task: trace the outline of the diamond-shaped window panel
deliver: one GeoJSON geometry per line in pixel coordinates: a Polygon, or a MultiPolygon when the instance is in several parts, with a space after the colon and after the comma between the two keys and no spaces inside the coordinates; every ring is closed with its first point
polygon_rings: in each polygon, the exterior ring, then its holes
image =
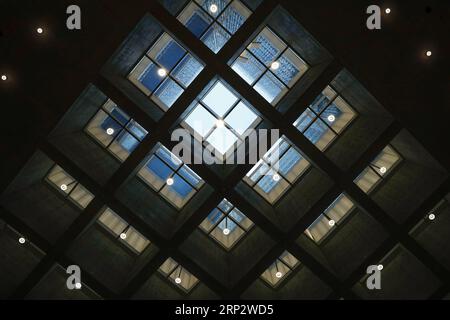
{"type": "Polygon", "coordinates": [[[308,168],[310,164],[300,152],[284,136],[280,138],[246,175],[243,179],[249,185],[271,204],[275,203],[308,168]]]}
{"type": "Polygon", "coordinates": [[[86,208],[95,196],[91,193],[82,185],[72,177],[58,165],[54,165],[46,176],[45,181],[46,181],[61,194],[82,209],[86,208]]]}
{"type": "Polygon", "coordinates": [[[106,208],[97,220],[99,224],[103,227],[116,238],[119,242],[123,244],[137,254],[139,254],[147,248],[150,243],[150,241],[141,234],[118,215],[115,212],[108,208],[106,208]]]}
{"type": "Polygon", "coordinates": [[[237,208],[228,201],[225,198],[208,216],[199,226],[201,230],[202,230],[226,249],[229,250],[236,245],[239,240],[243,238],[248,231],[254,226],[253,222],[248,218],[237,208]]]}
{"type": "Polygon", "coordinates": [[[178,158],[162,145],[158,144],[156,150],[144,166],[139,171],[137,175],[148,185],[174,206],[178,209],[181,209],[194,195],[203,185],[204,181],[178,158]]]}
{"type": "Polygon", "coordinates": [[[173,284],[187,293],[193,289],[200,281],[193,275],[174,260],[169,257],[160,267],[158,270],[169,282],[173,284]]]}
{"type": "Polygon", "coordinates": [[[322,92],[304,112],[300,116],[293,124],[298,130],[304,134],[306,138],[316,145],[319,150],[323,151],[331,145],[331,144],[356,117],[356,113],[344,99],[336,93],[332,87],[327,86],[322,92]]]}
{"type": "Polygon", "coordinates": [[[204,66],[171,37],[167,33],[163,33],[144,56],[133,69],[128,76],[129,80],[146,95],[150,97],[162,110],[167,111],[175,102],[184,91],[192,82],[202,70],[204,66]]]}
{"type": "Polygon", "coordinates": [[[374,190],[377,185],[382,181],[387,178],[392,171],[402,160],[401,156],[399,154],[392,146],[388,145],[382,151],[363,171],[354,181],[358,186],[361,190],[368,194],[374,190]]]}
{"type": "Polygon", "coordinates": [[[354,207],[353,203],[345,194],[341,194],[309,227],[305,230],[305,234],[311,239],[317,243],[319,243],[328,236],[335,227],[339,226],[339,223],[351,212],[354,207]]]}
{"type": "Polygon", "coordinates": [[[108,99],[103,106],[98,111],[86,126],[85,130],[93,139],[110,152],[120,161],[124,161],[146,136],[148,132],[119,108],[115,103],[108,99]]]}
{"type": "Polygon", "coordinates": [[[265,270],[261,276],[262,279],[272,287],[277,287],[301,262],[293,256],[293,255],[286,251],[280,256],[280,257],[276,259],[274,263],[265,270]]]}
{"type": "Polygon", "coordinates": [[[199,98],[198,102],[182,123],[182,126],[187,129],[195,136],[201,137],[205,147],[210,146],[216,151],[218,159],[223,160],[231,153],[235,150],[232,146],[237,146],[242,143],[248,134],[247,130],[255,128],[259,124],[261,120],[247,103],[239,99],[222,81],[218,80],[205,95],[199,98]]]}
{"type": "Polygon", "coordinates": [[[282,40],[269,28],[266,26],[238,57],[231,65],[232,69],[257,91],[260,95],[270,103],[275,106],[279,101],[294,85],[308,69],[307,63],[298,55],[282,40]]]}
{"type": "Polygon", "coordinates": [[[250,16],[251,12],[244,4],[237,0],[232,1],[228,0],[198,0],[194,1],[190,1],[184,9],[178,16],[178,20],[182,23],[198,38],[210,49],[217,54],[220,50],[245,21],[250,16]]]}

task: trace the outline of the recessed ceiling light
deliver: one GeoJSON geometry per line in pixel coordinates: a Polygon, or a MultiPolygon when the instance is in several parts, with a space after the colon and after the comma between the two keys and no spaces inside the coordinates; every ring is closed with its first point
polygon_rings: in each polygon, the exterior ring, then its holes
{"type": "Polygon", "coordinates": [[[44,29],[40,27],[36,29],[36,30],[38,34],[42,34],[44,30],[42,30],[44,29]]]}
{"type": "Polygon", "coordinates": [[[385,172],[386,174],[387,168],[384,166],[383,166],[379,168],[380,173],[384,174],[385,172]]]}
{"type": "Polygon", "coordinates": [[[120,238],[124,240],[124,239],[128,238],[127,237],[126,233],[121,233],[120,236],[120,238]]]}
{"type": "Polygon", "coordinates": [[[388,14],[392,11],[391,10],[390,8],[386,8],[385,11],[386,14],[388,14]]]}
{"type": "Polygon", "coordinates": [[[75,284],[75,288],[80,289],[81,289],[82,285],[82,284],[78,282],[76,283],[75,284]]]}
{"type": "Polygon", "coordinates": [[[270,67],[272,70],[276,70],[279,69],[280,65],[281,64],[277,61],[273,61],[275,62],[272,62],[270,67]]]}
{"type": "Polygon", "coordinates": [[[432,54],[432,52],[431,51],[427,51],[426,54],[426,56],[430,57],[432,54]]]}
{"type": "Polygon", "coordinates": [[[280,178],[279,174],[274,174],[272,178],[274,178],[272,179],[277,182],[281,179],[280,178]]]}
{"type": "Polygon", "coordinates": [[[174,281],[176,282],[174,283],[180,284],[181,282],[181,278],[180,277],[176,277],[174,281]]]}
{"type": "Polygon", "coordinates": [[[329,122],[334,122],[335,120],[335,116],[333,115],[329,115],[327,118],[329,122]]]}
{"type": "Polygon", "coordinates": [[[282,272],[278,271],[277,273],[276,271],[275,277],[277,278],[281,278],[283,276],[282,272]]]}
{"type": "Polygon", "coordinates": [[[167,71],[163,68],[159,68],[157,72],[160,77],[165,77],[167,75],[167,71]]]}
{"type": "Polygon", "coordinates": [[[384,266],[381,264],[380,263],[377,267],[377,268],[379,271],[383,270],[384,266]]]}
{"type": "Polygon", "coordinates": [[[20,237],[18,241],[19,241],[20,244],[24,244],[26,240],[24,239],[26,238],[20,237]]]}
{"type": "Polygon", "coordinates": [[[1,75],[1,80],[3,81],[5,81],[9,78],[5,75],[1,75]]]}
{"type": "Polygon", "coordinates": [[[171,186],[171,184],[172,186],[174,182],[173,178],[168,178],[166,181],[167,185],[171,186]]]}
{"type": "Polygon", "coordinates": [[[68,187],[67,186],[66,184],[61,184],[60,188],[62,191],[66,191],[68,187]]]}
{"type": "Polygon", "coordinates": [[[218,6],[215,4],[211,4],[211,7],[210,5],[209,9],[211,13],[216,13],[218,10],[218,6]]]}
{"type": "Polygon", "coordinates": [[[436,216],[435,218],[435,214],[431,213],[430,215],[429,213],[428,219],[431,221],[435,220],[436,216]]]}
{"type": "Polygon", "coordinates": [[[114,129],[112,128],[107,128],[106,132],[108,135],[112,135],[114,133],[114,129]]]}
{"type": "Polygon", "coordinates": [[[224,120],[223,120],[220,119],[216,121],[216,126],[219,128],[223,128],[225,125],[224,120]]]}
{"type": "Polygon", "coordinates": [[[230,233],[230,229],[226,228],[224,229],[223,230],[223,234],[225,235],[229,235],[230,233]]]}
{"type": "Polygon", "coordinates": [[[330,226],[334,226],[335,225],[335,221],[333,220],[329,220],[328,223],[330,226]]]}

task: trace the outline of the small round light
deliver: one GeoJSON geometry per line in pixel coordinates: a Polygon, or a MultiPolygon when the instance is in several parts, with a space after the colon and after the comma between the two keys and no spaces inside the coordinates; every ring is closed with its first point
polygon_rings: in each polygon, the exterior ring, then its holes
{"type": "Polygon", "coordinates": [[[121,233],[120,236],[120,238],[124,240],[124,239],[128,238],[127,237],[126,233],[121,233]]]}
{"type": "Polygon", "coordinates": [[[383,166],[379,168],[380,173],[382,173],[382,174],[386,173],[387,169],[387,168],[383,166]]]}
{"type": "Polygon", "coordinates": [[[42,34],[44,30],[42,30],[44,29],[40,27],[36,29],[36,30],[38,34],[42,34]]]}
{"type": "Polygon", "coordinates": [[[230,233],[230,229],[226,228],[224,229],[223,230],[223,234],[225,235],[229,235],[230,233]]]}
{"type": "Polygon", "coordinates": [[[176,277],[174,281],[176,282],[174,283],[180,284],[181,282],[181,278],[180,277],[176,277]]]}
{"type": "Polygon", "coordinates": [[[427,57],[429,57],[433,54],[432,53],[431,51],[427,51],[426,54],[427,57]]]}
{"type": "Polygon", "coordinates": [[[276,70],[279,69],[280,65],[281,64],[277,61],[273,61],[275,62],[272,62],[270,67],[272,70],[276,70]]]}
{"type": "Polygon", "coordinates": [[[223,120],[220,119],[216,121],[216,126],[219,128],[223,128],[225,125],[224,120],[223,120]]]}
{"type": "Polygon", "coordinates": [[[281,278],[283,276],[282,272],[278,271],[277,273],[276,271],[275,277],[277,278],[281,278]]]}
{"type": "Polygon", "coordinates": [[[377,268],[379,271],[383,270],[384,266],[381,264],[380,263],[377,267],[377,268]]]}
{"type": "Polygon", "coordinates": [[[82,285],[82,284],[78,282],[76,283],[75,284],[75,288],[77,289],[81,289],[82,285]]]}
{"type": "Polygon", "coordinates": [[[281,179],[280,178],[279,174],[274,174],[272,178],[274,178],[272,179],[277,182],[281,179]]]}
{"type": "Polygon", "coordinates": [[[386,8],[385,11],[386,14],[388,14],[392,11],[391,10],[390,8],[386,8]]]}
{"type": "Polygon", "coordinates": [[[428,219],[431,221],[435,220],[436,217],[435,214],[431,213],[430,215],[429,213],[428,219]]]}
{"type": "Polygon", "coordinates": [[[333,115],[329,115],[327,118],[329,122],[334,122],[335,120],[335,116],[333,115]]]}
{"type": "Polygon", "coordinates": [[[9,78],[5,75],[1,75],[1,80],[3,81],[5,81],[9,78]]]}
{"type": "Polygon", "coordinates": [[[218,9],[218,6],[215,4],[211,4],[209,8],[210,12],[213,13],[217,13],[218,9]]]}
{"type": "Polygon", "coordinates": [[[335,221],[333,220],[329,220],[328,223],[330,226],[334,226],[335,225],[335,221]]]}
{"type": "Polygon", "coordinates": [[[66,191],[68,188],[66,184],[61,184],[60,188],[62,191],[66,191]]]}
{"type": "Polygon", "coordinates": [[[19,241],[20,244],[24,244],[26,240],[24,239],[26,238],[20,237],[18,241],[19,241]]]}
{"type": "Polygon", "coordinates": [[[168,178],[166,181],[167,185],[171,186],[171,184],[172,186],[174,182],[173,178],[168,178]]]}
{"type": "Polygon", "coordinates": [[[165,77],[167,75],[167,71],[163,68],[159,68],[157,72],[160,77],[165,77]]]}
{"type": "Polygon", "coordinates": [[[113,135],[114,133],[114,129],[112,128],[107,128],[106,133],[109,135],[113,135]]]}

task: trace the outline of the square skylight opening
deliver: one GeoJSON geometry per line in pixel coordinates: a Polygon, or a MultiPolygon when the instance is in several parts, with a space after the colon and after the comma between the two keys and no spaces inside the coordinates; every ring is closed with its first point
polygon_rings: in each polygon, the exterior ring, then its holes
{"type": "Polygon", "coordinates": [[[274,106],[278,103],[283,96],[290,90],[309,68],[308,64],[302,58],[268,27],[265,27],[246,48],[231,65],[232,69],[257,91],[261,96],[274,106]]]}
{"type": "Polygon", "coordinates": [[[161,144],[158,144],[157,148],[150,158],[137,174],[138,177],[170,203],[178,209],[183,208],[186,203],[194,196],[203,185],[204,181],[192,170],[187,166],[177,157],[161,144]]]}
{"type": "Polygon", "coordinates": [[[261,274],[261,278],[268,284],[272,287],[276,288],[278,286],[289,276],[294,269],[300,265],[300,261],[287,251],[284,251],[280,257],[276,259],[274,263],[270,266],[261,274]]]}
{"type": "Polygon", "coordinates": [[[185,292],[185,293],[189,293],[200,281],[193,275],[174,260],[172,258],[168,258],[160,267],[158,270],[163,276],[165,278],[171,283],[185,292]]]}
{"type": "Polygon", "coordinates": [[[202,70],[205,67],[185,49],[166,33],[163,33],[136,65],[128,75],[128,79],[147,96],[151,98],[163,111],[167,111],[176,101],[202,70]]]}
{"type": "Polygon", "coordinates": [[[353,202],[344,194],[340,194],[333,202],[304,232],[310,239],[319,244],[320,244],[322,240],[326,238],[349,214],[355,206],[353,202]]]}
{"type": "Polygon", "coordinates": [[[118,160],[122,162],[126,160],[148,133],[142,126],[131,118],[114,103],[109,98],[97,112],[88,123],[85,128],[85,132],[104,148],[114,155],[118,160]]]}
{"type": "Polygon", "coordinates": [[[82,185],[71,176],[58,165],[54,165],[50,170],[46,176],[45,181],[55,189],[65,198],[69,200],[80,208],[82,209],[86,208],[93,199],[94,195],[90,192],[82,185]]]}
{"type": "Polygon", "coordinates": [[[197,0],[195,1],[190,1],[177,18],[181,22],[214,53],[218,53],[220,50],[251,14],[251,12],[244,4],[237,0],[197,0]]]}
{"type": "Polygon", "coordinates": [[[402,160],[401,156],[391,145],[387,145],[382,151],[363,171],[354,181],[359,188],[367,194],[371,193],[379,184],[391,174],[393,170],[402,160]]]}
{"type": "Polygon", "coordinates": [[[198,102],[181,124],[185,129],[189,130],[192,135],[197,138],[201,137],[204,147],[210,147],[217,152],[218,159],[222,161],[234,151],[234,145],[236,147],[244,141],[249,132],[248,129],[253,129],[261,122],[261,118],[257,115],[247,103],[242,100],[220,80],[217,80],[203,96],[199,97],[198,102]]]}
{"type": "Polygon", "coordinates": [[[103,212],[96,221],[111,234],[118,241],[137,254],[141,254],[148,246],[151,242],[130,225],[112,210],[109,208],[105,208],[103,212]]]}
{"type": "Polygon", "coordinates": [[[219,205],[214,209],[210,213],[198,227],[227,250],[231,250],[247,233],[254,225],[252,221],[247,217],[237,208],[227,200],[223,199],[219,205]]]}
{"type": "Polygon", "coordinates": [[[296,147],[292,145],[284,135],[277,141],[246,175],[243,180],[250,186],[260,195],[271,204],[277,202],[280,198],[302,174],[306,172],[310,165],[309,161],[300,153],[296,147]]]}
{"type": "Polygon", "coordinates": [[[327,86],[315,99],[312,103],[300,116],[293,124],[303,135],[321,151],[325,151],[332,143],[356,117],[356,113],[352,108],[331,86],[327,86]]]}

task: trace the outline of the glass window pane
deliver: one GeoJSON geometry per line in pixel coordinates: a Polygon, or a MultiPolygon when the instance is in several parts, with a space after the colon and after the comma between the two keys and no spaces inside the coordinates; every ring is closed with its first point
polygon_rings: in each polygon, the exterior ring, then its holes
{"type": "Polygon", "coordinates": [[[185,165],[183,165],[178,172],[183,178],[193,186],[196,188],[199,188],[202,184],[202,179],[196,174],[188,167],[185,165]]]}
{"type": "Polygon", "coordinates": [[[176,170],[182,163],[183,162],[179,159],[166,148],[164,146],[160,146],[156,152],[157,155],[166,163],[173,169],[176,170]]]}
{"type": "Polygon", "coordinates": [[[213,21],[211,17],[201,10],[195,3],[191,2],[183,11],[178,17],[178,20],[183,23],[198,39],[210,25],[213,21]]]}
{"type": "Polygon", "coordinates": [[[278,58],[279,54],[284,50],[286,46],[284,42],[280,39],[268,28],[264,28],[263,30],[247,48],[249,50],[261,61],[268,66],[274,61],[278,58]]]}
{"type": "Polygon", "coordinates": [[[206,141],[209,143],[217,150],[223,155],[231,148],[236,141],[238,141],[237,137],[228,129],[226,128],[216,128],[207,139],[206,141]]]}
{"type": "Polygon", "coordinates": [[[152,97],[165,111],[173,105],[173,104],[184,91],[182,87],[177,84],[171,79],[167,78],[157,90],[152,97]]]}
{"type": "Polygon", "coordinates": [[[220,117],[223,117],[226,112],[237,102],[238,98],[219,80],[205,96],[202,100],[208,107],[220,117]]]}
{"type": "Polygon", "coordinates": [[[149,51],[147,55],[167,70],[171,70],[180,60],[187,51],[183,48],[176,42],[166,33],[164,33],[149,51]]]}
{"type": "Polygon", "coordinates": [[[301,115],[294,123],[294,125],[299,131],[303,132],[308,126],[315,118],[316,116],[310,109],[306,109],[301,115]]]}
{"type": "Polygon", "coordinates": [[[148,133],[140,124],[133,120],[127,125],[126,129],[127,128],[138,140],[142,141],[148,133]]]}
{"type": "Polygon", "coordinates": [[[224,26],[226,30],[232,34],[234,34],[240,27],[250,15],[251,13],[241,2],[237,1],[233,1],[233,3],[229,6],[227,8],[219,18],[218,21],[224,26]]]}
{"type": "Polygon", "coordinates": [[[236,106],[228,115],[225,120],[231,127],[241,135],[243,135],[247,129],[254,127],[255,123],[259,118],[254,112],[241,101],[236,106]]]}
{"type": "Polygon", "coordinates": [[[265,69],[264,65],[259,62],[252,54],[245,50],[235,61],[232,66],[232,69],[248,83],[251,85],[255,82],[258,77],[263,73],[265,69]]]}
{"type": "Polygon", "coordinates": [[[207,13],[213,17],[217,17],[224,9],[230,1],[231,0],[196,0],[198,4],[202,6],[202,7],[207,13]]]}
{"type": "Polygon", "coordinates": [[[234,206],[227,200],[225,199],[224,198],[218,206],[218,208],[220,208],[223,212],[228,213],[228,211],[234,206]]]}
{"type": "Polygon", "coordinates": [[[75,202],[83,208],[86,208],[93,199],[94,197],[89,191],[80,184],[77,184],[73,191],[71,192],[69,197],[75,202]]]}
{"type": "Polygon", "coordinates": [[[107,207],[103,213],[102,213],[98,219],[99,222],[117,236],[121,234],[125,229],[128,225],[129,224],[118,215],[115,212],[108,208],[107,207]]]}
{"type": "Polygon", "coordinates": [[[283,54],[277,61],[279,62],[279,66],[275,71],[272,67],[271,69],[287,86],[292,87],[299,78],[306,72],[307,68],[306,63],[295,54],[291,49],[287,49],[283,54]]]}
{"type": "Polygon", "coordinates": [[[144,94],[149,95],[153,92],[163,79],[163,77],[160,77],[157,73],[158,67],[148,58],[144,56],[136,66],[131,72],[128,77],[129,80],[141,90],[144,94]]]}
{"type": "Polygon", "coordinates": [[[157,176],[160,180],[165,182],[169,176],[173,173],[173,170],[167,166],[164,162],[157,157],[156,156],[152,156],[150,160],[146,165],[147,168],[157,176]]]}
{"type": "Polygon", "coordinates": [[[190,194],[193,190],[192,186],[190,185],[183,179],[177,174],[176,173],[173,177],[173,184],[168,188],[171,190],[175,191],[180,197],[185,198],[190,194]]]}
{"type": "Polygon", "coordinates": [[[211,49],[214,53],[218,53],[228,40],[229,40],[230,36],[225,30],[216,23],[214,23],[202,37],[201,39],[207,47],[211,49]]]}
{"type": "Polygon", "coordinates": [[[200,135],[204,138],[208,133],[213,128],[217,121],[217,119],[208,111],[202,106],[198,104],[185,120],[188,125],[200,135]]]}
{"type": "Polygon", "coordinates": [[[172,72],[172,74],[180,83],[186,87],[188,87],[191,83],[203,69],[203,65],[190,55],[186,55],[182,60],[175,68],[172,72]]]}
{"type": "Polygon", "coordinates": [[[311,109],[318,114],[325,108],[329,104],[331,100],[333,100],[336,95],[336,92],[329,86],[328,86],[318,95],[310,106],[311,109]]]}
{"type": "Polygon", "coordinates": [[[266,99],[270,104],[275,105],[282,96],[286,93],[287,89],[272,73],[268,71],[262,77],[259,81],[255,84],[254,89],[266,99]]]}

